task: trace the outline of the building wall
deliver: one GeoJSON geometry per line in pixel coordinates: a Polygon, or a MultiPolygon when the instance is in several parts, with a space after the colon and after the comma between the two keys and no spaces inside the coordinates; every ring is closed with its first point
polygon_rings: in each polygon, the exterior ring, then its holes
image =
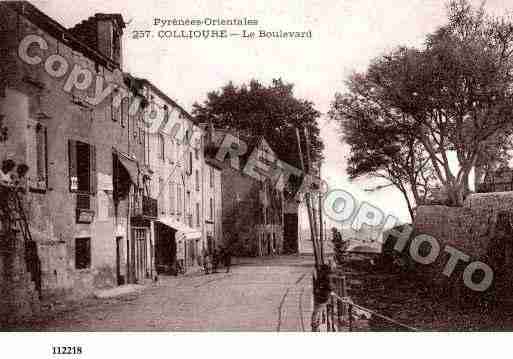
{"type": "MultiPolygon", "coordinates": [[[[119,68],[109,69],[94,61],[52,36],[23,16],[3,6],[1,10],[7,17],[8,41],[2,44],[9,52],[7,60],[9,70],[0,99],[0,113],[5,116],[5,122],[9,129],[10,140],[0,148],[1,159],[10,158],[20,162],[27,162],[28,148],[25,128],[38,122],[47,127],[48,187],[41,193],[31,192],[29,196],[31,204],[30,217],[33,236],[37,243],[42,266],[42,289],[45,296],[69,294],[84,295],[94,289],[116,285],[116,251],[115,236],[126,234],[126,213],[121,209],[115,218],[111,189],[102,189],[102,183],[112,181],[113,170],[112,157],[113,148],[130,154],[141,160],[143,152],[142,145],[133,141],[128,123],[123,128],[119,121],[112,121],[110,98],[95,106],[88,103],[81,105],[74,103],[73,99],[80,98],[85,100],[87,93],[92,93],[94,86],[85,91],[73,90],[70,94],[62,89],[70,72],[60,78],[51,77],[45,72],[43,64],[49,55],[60,54],[70,63],[70,70],[76,63],[126,90],[123,81],[123,74],[119,68]],[[96,147],[97,190],[91,197],[91,207],[95,213],[92,224],[77,224],[75,217],[76,194],[70,192],[69,175],[68,143],[70,139],[86,142],[96,147]],[[39,65],[27,65],[16,55],[19,41],[29,34],[38,34],[48,42],[48,50],[41,50],[35,47],[32,53],[41,56],[43,63],[39,65]],[[79,270],[75,269],[75,241],[76,237],[91,237],[91,268],[79,270]]],[[[137,127],[136,119],[131,118],[131,129],[137,127]]]]}
{"type": "Polygon", "coordinates": [[[204,185],[205,199],[204,201],[205,205],[204,238],[212,237],[214,247],[225,246],[223,239],[222,212],[222,178],[221,170],[207,163],[205,165],[203,187],[204,185]],[[210,203],[211,199],[213,204],[212,216],[210,212],[210,203]],[[211,184],[210,176],[212,172],[213,180],[211,184]]]}
{"type": "MultiPolygon", "coordinates": [[[[147,111],[155,110],[158,114],[157,123],[163,121],[167,124],[161,127],[161,131],[150,128],[147,134],[149,147],[146,156],[149,160],[149,165],[153,173],[151,185],[152,196],[159,199],[159,218],[170,218],[202,232],[202,239],[195,240],[195,258],[200,254],[205,244],[204,225],[205,212],[204,185],[204,176],[203,131],[195,124],[187,113],[150,86],[145,86],[145,96],[151,100],[147,111]],[[182,140],[186,137],[186,131],[192,131],[189,145],[182,140]],[[187,171],[190,153],[192,156],[192,168],[190,172],[187,171]],[[161,156],[161,141],[164,141],[164,157],[161,156]],[[165,108],[167,108],[167,122],[164,121],[165,108]],[[178,207],[177,199],[181,197],[181,205],[178,207]],[[196,204],[198,204],[199,213],[196,213],[196,204]]],[[[197,265],[197,259],[188,262],[188,265],[197,265]]],[[[179,242],[178,247],[186,244],[179,242]]]]}
{"type": "MultiPolygon", "coordinates": [[[[269,218],[273,216],[276,220],[265,219],[266,208],[270,207],[270,185],[246,175],[226,165],[222,172],[222,203],[223,229],[225,240],[232,244],[234,248],[234,254],[243,256],[252,255],[267,255],[273,253],[267,249],[266,241],[274,236],[276,245],[273,252],[281,253],[283,246],[283,212],[275,213],[269,210],[269,218]]],[[[282,193],[278,191],[278,198],[273,200],[282,201],[282,193]]]]}

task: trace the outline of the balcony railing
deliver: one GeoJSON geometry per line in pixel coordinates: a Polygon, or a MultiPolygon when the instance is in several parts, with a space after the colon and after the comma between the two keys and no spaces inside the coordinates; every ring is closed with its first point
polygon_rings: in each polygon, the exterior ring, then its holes
{"type": "Polygon", "coordinates": [[[144,196],[134,196],[132,216],[137,217],[158,218],[158,200],[150,197],[144,196]]]}

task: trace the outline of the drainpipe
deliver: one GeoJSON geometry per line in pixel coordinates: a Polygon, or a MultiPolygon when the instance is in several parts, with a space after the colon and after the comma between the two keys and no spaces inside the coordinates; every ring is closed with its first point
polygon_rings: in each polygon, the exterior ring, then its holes
{"type": "MultiPolygon", "coordinates": [[[[202,132],[200,140],[200,146],[199,153],[201,164],[201,193],[200,191],[202,206],[202,215],[200,223],[202,232],[202,249],[206,248],[205,247],[206,234],[205,221],[206,216],[205,215],[205,168],[204,145],[204,137],[202,132]]],[[[214,227],[214,231],[213,235],[215,239],[215,224],[214,227]]],[[[204,251],[200,251],[201,254],[204,251]]]]}

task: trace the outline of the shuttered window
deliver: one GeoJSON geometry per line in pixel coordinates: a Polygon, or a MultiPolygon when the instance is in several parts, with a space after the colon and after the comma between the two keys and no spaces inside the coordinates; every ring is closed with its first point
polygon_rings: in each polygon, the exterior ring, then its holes
{"type": "Polygon", "coordinates": [[[179,184],[177,184],[177,214],[181,215],[182,211],[183,198],[182,191],[182,186],[179,184]]]}
{"type": "Polygon", "coordinates": [[[119,121],[119,120],[121,116],[121,105],[120,107],[118,102],[117,107],[114,101],[116,97],[116,92],[114,92],[111,96],[111,102],[110,106],[111,110],[111,115],[112,121],[119,121]]]}
{"type": "Polygon", "coordinates": [[[93,194],[96,192],[96,153],[95,146],[79,141],[69,140],[68,144],[69,176],[69,188],[71,192],[75,192],[93,194]]]}
{"type": "Polygon", "coordinates": [[[27,160],[26,164],[28,165],[27,181],[29,188],[37,190],[46,190],[48,185],[47,164],[47,130],[45,126],[33,120],[28,127],[27,142],[27,160]]]}
{"type": "Polygon", "coordinates": [[[196,203],[196,226],[199,227],[200,227],[200,220],[201,222],[200,215],[200,208],[199,203],[196,203]]]}
{"type": "Polygon", "coordinates": [[[165,159],[165,139],[163,134],[161,133],[159,133],[158,138],[159,156],[159,157],[163,162],[165,159]]]}
{"type": "Polygon", "coordinates": [[[169,211],[171,215],[174,214],[175,210],[175,188],[174,183],[169,183],[169,211]]]}
{"type": "Polygon", "coordinates": [[[122,99],[120,108],[121,112],[120,120],[122,128],[123,127],[125,127],[129,120],[129,99],[130,98],[126,97],[122,99]]]}
{"type": "Polygon", "coordinates": [[[191,151],[189,151],[187,160],[186,169],[187,174],[190,175],[192,174],[192,157],[193,155],[191,151]]]}

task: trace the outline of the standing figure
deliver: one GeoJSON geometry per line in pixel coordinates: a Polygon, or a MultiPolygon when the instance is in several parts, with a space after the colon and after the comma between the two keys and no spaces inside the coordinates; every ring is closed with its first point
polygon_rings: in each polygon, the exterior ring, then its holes
{"type": "Polygon", "coordinates": [[[320,266],[316,277],[314,277],[313,286],[314,305],[313,310],[311,321],[311,326],[313,332],[319,331],[322,313],[326,311],[327,306],[332,290],[330,279],[331,270],[330,266],[324,264],[320,266]]]}
{"type": "Polygon", "coordinates": [[[16,174],[15,179],[13,179],[15,185],[20,192],[25,193],[27,192],[28,184],[27,178],[26,176],[28,172],[29,168],[26,164],[19,164],[16,169],[16,174]]]}
{"type": "Polygon", "coordinates": [[[204,270],[205,274],[209,274],[210,270],[210,256],[208,252],[208,251],[203,248],[203,252],[202,254],[203,258],[203,262],[204,270]]]}
{"type": "Polygon", "coordinates": [[[224,251],[224,264],[226,268],[226,273],[228,273],[230,272],[231,262],[231,251],[229,247],[226,247],[224,251]]]}
{"type": "Polygon", "coordinates": [[[12,171],[13,171],[16,165],[16,164],[13,160],[9,159],[2,161],[2,165],[0,171],[0,184],[7,186],[11,186],[13,183],[13,175],[12,171]]]}
{"type": "Polygon", "coordinates": [[[219,255],[218,250],[214,248],[212,252],[212,273],[217,273],[218,264],[219,260],[219,255]]]}

